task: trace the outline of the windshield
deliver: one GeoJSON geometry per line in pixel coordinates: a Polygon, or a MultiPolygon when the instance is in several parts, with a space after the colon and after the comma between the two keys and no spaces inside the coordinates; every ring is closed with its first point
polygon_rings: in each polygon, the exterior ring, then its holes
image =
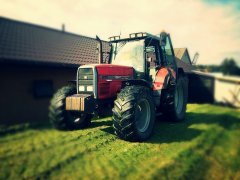
{"type": "Polygon", "coordinates": [[[140,72],[144,72],[144,40],[141,40],[137,41],[124,42],[114,43],[113,45],[113,49],[112,64],[119,65],[132,66],[135,70],[140,72]]]}

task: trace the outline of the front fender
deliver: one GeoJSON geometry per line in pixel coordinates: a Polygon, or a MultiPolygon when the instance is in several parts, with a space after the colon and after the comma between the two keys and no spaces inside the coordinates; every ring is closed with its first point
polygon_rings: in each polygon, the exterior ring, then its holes
{"type": "Polygon", "coordinates": [[[133,80],[127,80],[122,82],[122,88],[127,87],[125,86],[138,85],[147,87],[151,89],[152,88],[150,83],[149,83],[145,80],[135,79],[131,79],[133,80]]]}

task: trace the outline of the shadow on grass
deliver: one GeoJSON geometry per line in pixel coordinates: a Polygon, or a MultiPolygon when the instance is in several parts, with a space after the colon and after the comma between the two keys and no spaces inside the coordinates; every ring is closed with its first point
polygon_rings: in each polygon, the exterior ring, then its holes
{"type": "Polygon", "coordinates": [[[88,128],[93,128],[101,126],[112,126],[112,121],[110,120],[93,120],[90,127],[88,128]]]}
{"type": "MultiPolygon", "coordinates": [[[[50,129],[54,129],[54,127],[49,123],[31,123],[25,122],[27,123],[15,124],[10,124],[8,125],[4,124],[0,124],[0,136],[4,136],[9,134],[13,134],[23,132],[23,131],[32,129],[33,130],[41,130],[50,129]]],[[[107,120],[103,119],[94,119],[91,124],[91,126],[86,129],[89,129],[102,126],[112,126],[112,121],[107,120]]],[[[74,130],[58,130],[61,131],[78,131],[81,129],[76,129],[74,130]]]]}
{"type": "MultiPolygon", "coordinates": [[[[188,128],[192,125],[196,124],[204,124],[208,125],[212,124],[216,124],[220,126],[225,129],[236,128],[240,129],[240,119],[234,116],[227,114],[218,115],[199,113],[194,113],[190,112],[192,113],[187,113],[185,121],[178,123],[169,122],[161,116],[157,117],[155,125],[153,134],[147,142],[152,143],[166,143],[173,142],[190,141],[200,135],[204,130],[193,129],[195,128],[188,128]]],[[[13,125],[6,126],[8,125],[0,125],[0,137],[8,134],[12,134],[24,131],[28,129],[38,130],[51,129],[53,128],[50,123],[38,124],[34,124],[27,123],[23,124],[13,125]]],[[[101,130],[114,135],[114,132],[112,126],[112,121],[107,119],[96,119],[98,120],[93,120],[91,125],[89,129],[98,127],[103,126],[108,126],[101,129],[101,130]]]]}
{"type": "MultiPolygon", "coordinates": [[[[161,116],[158,117],[156,121],[153,134],[147,142],[150,143],[168,143],[175,142],[190,141],[195,138],[199,136],[204,130],[197,129],[191,128],[189,127],[195,124],[203,124],[210,125],[215,124],[220,126],[225,129],[229,130],[230,129],[236,129],[236,128],[240,129],[240,119],[234,116],[230,115],[215,115],[211,114],[195,113],[187,113],[185,121],[177,123],[169,122],[161,116]]],[[[111,134],[114,134],[113,127],[112,129],[110,121],[106,122],[101,122],[101,125],[105,125],[110,126],[102,129],[101,130],[111,134]]]]}
{"type": "Polygon", "coordinates": [[[18,133],[24,131],[28,129],[39,130],[47,129],[51,129],[51,127],[50,123],[22,123],[22,124],[6,125],[1,125],[0,123],[0,136],[4,136],[10,134],[18,133]]]}
{"type": "Polygon", "coordinates": [[[162,121],[156,122],[156,124],[153,135],[148,141],[150,143],[166,143],[173,142],[190,141],[200,135],[204,130],[190,128],[190,126],[200,124],[211,125],[215,124],[227,130],[238,128],[240,129],[240,119],[234,116],[225,114],[219,115],[210,114],[198,113],[187,113],[185,121],[177,123],[173,123],[165,121],[162,121]]]}

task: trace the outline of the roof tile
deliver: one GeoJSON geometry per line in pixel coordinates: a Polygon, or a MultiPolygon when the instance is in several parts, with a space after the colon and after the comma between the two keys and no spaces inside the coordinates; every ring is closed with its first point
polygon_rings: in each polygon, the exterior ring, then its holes
{"type": "MultiPolygon", "coordinates": [[[[15,61],[26,61],[49,62],[59,64],[65,64],[74,66],[89,63],[98,63],[98,55],[96,54],[97,40],[92,38],[83,36],[60,31],[40,26],[17,21],[4,18],[0,17],[0,60],[3,59],[9,61],[13,60],[15,61]]],[[[103,51],[109,52],[110,48],[107,42],[103,41],[103,51]]]]}

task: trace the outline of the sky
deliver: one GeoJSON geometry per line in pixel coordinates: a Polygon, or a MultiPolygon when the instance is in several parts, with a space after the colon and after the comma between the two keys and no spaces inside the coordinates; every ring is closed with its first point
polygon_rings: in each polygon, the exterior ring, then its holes
{"type": "Polygon", "coordinates": [[[123,36],[135,32],[147,32],[155,35],[164,30],[171,35],[173,46],[177,48],[183,47],[187,47],[192,58],[197,51],[200,55],[197,64],[220,64],[224,58],[234,58],[240,66],[240,0],[167,0],[114,0],[36,0],[0,0],[0,16],[45,26],[61,30],[61,26],[64,22],[66,31],[91,37],[95,37],[97,35],[104,40],[108,40],[108,37],[121,34],[123,36]]]}

